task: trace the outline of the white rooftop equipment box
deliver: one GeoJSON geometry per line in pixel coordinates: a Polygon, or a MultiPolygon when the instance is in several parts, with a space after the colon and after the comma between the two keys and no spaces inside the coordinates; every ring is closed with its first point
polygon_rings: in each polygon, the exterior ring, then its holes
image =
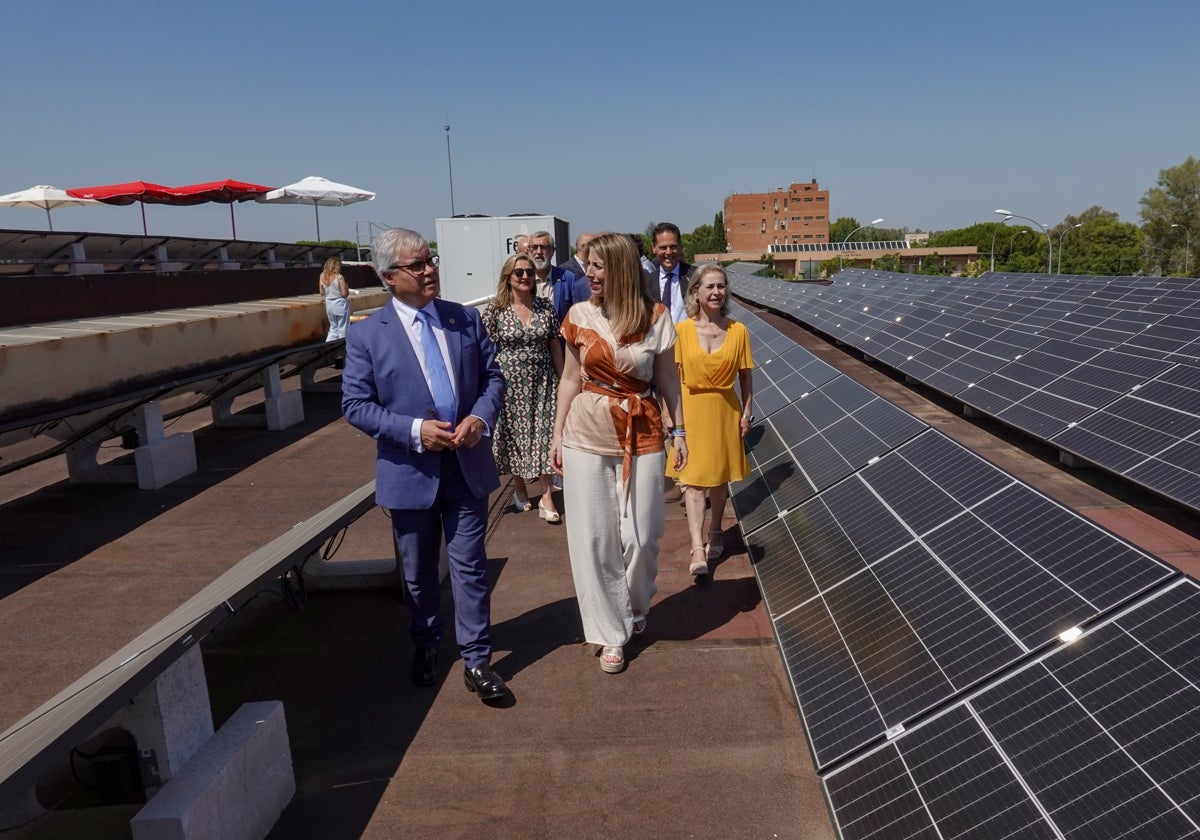
{"type": "Polygon", "coordinates": [[[520,235],[528,236],[539,231],[549,231],[555,240],[556,253],[552,259],[554,266],[569,259],[571,245],[569,223],[554,216],[513,215],[509,216],[460,216],[436,219],[436,241],[439,258],[442,295],[445,299],[471,305],[482,303],[494,295],[504,262],[515,252],[516,238],[520,235]]]}

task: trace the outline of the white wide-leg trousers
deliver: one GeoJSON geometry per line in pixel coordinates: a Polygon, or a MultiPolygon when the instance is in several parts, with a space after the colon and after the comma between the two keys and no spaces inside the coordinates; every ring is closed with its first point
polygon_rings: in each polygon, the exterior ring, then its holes
{"type": "Polygon", "coordinates": [[[566,447],[562,451],[565,520],[572,571],[586,642],[604,646],[625,646],[632,635],[632,612],[647,614],[656,589],[658,544],[664,530],[662,487],[666,453],[661,452],[633,457],[628,501],[625,496],[622,457],[597,455],[566,447]]]}

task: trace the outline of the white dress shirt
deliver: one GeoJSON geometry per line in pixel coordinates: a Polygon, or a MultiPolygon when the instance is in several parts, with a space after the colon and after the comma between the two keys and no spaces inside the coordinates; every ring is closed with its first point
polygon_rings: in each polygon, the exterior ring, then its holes
{"type": "MultiPolygon", "coordinates": [[[[408,336],[425,379],[426,385],[430,386],[429,373],[426,367],[423,342],[427,337],[423,335],[423,327],[417,316],[417,309],[408,305],[393,296],[392,304],[408,336]]],[[[441,325],[436,307],[431,302],[423,308],[429,315],[433,324],[432,332],[441,353],[447,372],[454,371],[444,331],[441,325]]],[[[414,418],[410,431],[410,446],[418,452],[423,451],[420,430],[424,418],[414,418]]],[[[458,393],[454,375],[450,373],[450,384],[457,401],[458,393]]]]}
{"type": "Polygon", "coordinates": [[[660,301],[664,295],[668,283],[673,282],[670,301],[670,312],[672,323],[678,323],[688,318],[684,298],[686,291],[681,282],[679,275],[679,265],[677,264],[673,272],[667,273],[659,266],[660,301]]]}

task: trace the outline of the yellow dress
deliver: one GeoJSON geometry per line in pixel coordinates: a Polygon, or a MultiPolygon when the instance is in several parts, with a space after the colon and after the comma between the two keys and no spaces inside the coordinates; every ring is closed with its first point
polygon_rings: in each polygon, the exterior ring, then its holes
{"type": "Polygon", "coordinates": [[[713,487],[744,478],[747,472],[745,449],[740,433],[741,403],[733,387],[740,370],[754,368],[748,331],[740,322],[729,319],[725,341],[714,353],[707,353],[701,348],[694,320],[688,319],[676,324],[677,339],[675,354],[681,377],[684,423],[687,432],[688,462],[683,471],[677,474],[672,467],[674,458],[668,457],[667,475],[677,476],[682,484],[700,487],[713,487]]]}

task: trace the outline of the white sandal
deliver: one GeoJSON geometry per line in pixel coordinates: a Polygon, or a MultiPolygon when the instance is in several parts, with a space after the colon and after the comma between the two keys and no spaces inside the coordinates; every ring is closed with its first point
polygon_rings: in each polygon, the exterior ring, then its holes
{"type": "Polygon", "coordinates": [[[624,670],[626,664],[623,655],[623,651],[622,647],[606,646],[602,648],[600,659],[601,668],[605,673],[616,674],[624,670]]]}

